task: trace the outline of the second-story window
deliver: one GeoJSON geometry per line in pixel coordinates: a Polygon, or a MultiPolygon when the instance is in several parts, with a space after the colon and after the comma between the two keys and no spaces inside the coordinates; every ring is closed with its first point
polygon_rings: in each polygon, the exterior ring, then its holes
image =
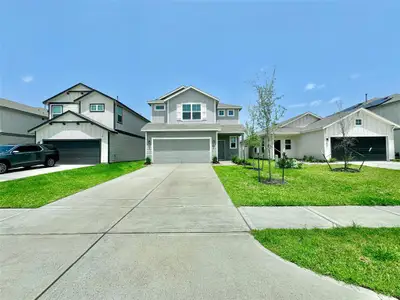
{"type": "Polygon", "coordinates": [[[62,114],[63,112],[63,106],[61,105],[52,105],[51,108],[51,117],[53,118],[57,116],[62,114]]]}
{"type": "Polygon", "coordinates": [[[119,106],[116,106],[117,119],[117,123],[122,124],[123,124],[123,108],[119,106]]]}
{"type": "Polygon", "coordinates": [[[182,107],[182,120],[200,120],[201,118],[201,104],[183,104],[182,107]]]}
{"type": "Polygon", "coordinates": [[[105,110],[105,104],[90,104],[90,112],[104,112],[105,110]]]}
{"type": "Polygon", "coordinates": [[[228,115],[229,117],[233,117],[234,115],[234,110],[228,110],[228,115]]]}
{"type": "Polygon", "coordinates": [[[157,104],[159,105],[155,105],[155,111],[165,111],[165,105],[163,104],[157,104]]]}

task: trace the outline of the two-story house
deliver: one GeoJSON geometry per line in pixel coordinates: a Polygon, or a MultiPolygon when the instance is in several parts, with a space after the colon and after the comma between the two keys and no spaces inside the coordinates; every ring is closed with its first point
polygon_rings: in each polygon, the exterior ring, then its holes
{"type": "Polygon", "coordinates": [[[240,140],[244,133],[244,127],[240,124],[239,117],[241,106],[225,104],[220,103],[219,99],[192,86],[182,86],[154,100],[147,101],[151,108],[151,123],[147,123],[141,130],[145,133],[146,145],[146,156],[151,158],[154,163],[210,163],[215,156],[219,160],[228,160],[235,156],[242,156],[242,152],[240,140]]]}
{"type": "MultiPolygon", "coordinates": [[[[274,134],[274,145],[270,149],[272,157],[276,156],[281,157],[282,153],[286,153],[287,157],[300,158],[307,156],[313,156],[318,159],[330,158],[343,159],[343,149],[337,146],[343,139],[342,131],[344,130],[347,137],[353,137],[352,154],[354,160],[389,160],[395,158],[394,130],[399,129],[399,125],[367,109],[362,108],[350,108],[341,112],[333,114],[324,118],[310,112],[303,113],[278,124],[278,127],[274,134]]],[[[262,132],[260,136],[265,136],[262,132]]],[[[265,139],[264,145],[267,144],[265,139]]]]}
{"type": "Polygon", "coordinates": [[[43,108],[33,107],[20,103],[4,99],[0,99],[0,144],[14,144],[33,143],[35,142],[35,138],[34,134],[28,134],[27,130],[47,120],[47,110],[43,108]]]}
{"type": "Polygon", "coordinates": [[[141,129],[149,120],[139,114],[118,100],[84,84],[79,83],[51,97],[43,102],[48,108],[49,120],[29,130],[29,132],[35,132],[36,142],[55,145],[60,150],[60,164],[93,164],[144,159],[145,138],[141,129]]]}

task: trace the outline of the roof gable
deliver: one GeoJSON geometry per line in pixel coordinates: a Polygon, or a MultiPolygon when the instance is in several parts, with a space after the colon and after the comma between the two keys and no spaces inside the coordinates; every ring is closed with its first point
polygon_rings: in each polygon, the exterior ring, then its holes
{"type": "Polygon", "coordinates": [[[86,92],[94,90],[94,89],[80,82],[70,87],[55,95],[43,101],[44,105],[45,104],[51,100],[65,93],[70,92],[86,92]]]}
{"type": "Polygon", "coordinates": [[[311,112],[306,112],[301,114],[300,114],[278,124],[278,127],[290,127],[288,125],[304,117],[309,115],[314,117],[319,120],[320,120],[323,118],[311,112]]]}
{"type": "Polygon", "coordinates": [[[188,87],[182,86],[177,89],[165,95],[164,94],[161,98],[155,99],[157,100],[148,101],[149,104],[162,103],[168,101],[173,98],[178,96],[191,90],[195,91],[212,99],[215,101],[219,102],[219,99],[195,87],[191,86],[188,87]]]}

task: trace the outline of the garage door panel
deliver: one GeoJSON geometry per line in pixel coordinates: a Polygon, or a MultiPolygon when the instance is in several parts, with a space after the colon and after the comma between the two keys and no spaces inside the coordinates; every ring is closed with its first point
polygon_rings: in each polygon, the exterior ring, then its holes
{"type": "Polygon", "coordinates": [[[55,146],[59,150],[60,154],[59,164],[96,164],[100,163],[100,141],[96,140],[86,140],[82,141],[74,140],[65,140],[61,141],[53,140],[48,140],[43,142],[46,144],[51,144],[55,146]]]}
{"type": "MultiPolygon", "coordinates": [[[[357,151],[352,153],[354,160],[358,160],[381,161],[385,161],[387,152],[386,145],[386,137],[355,137],[355,145],[351,148],[357,151]],[[359,156],[356,152],[363,154],[359,156]],[[368,151],[372,148],[371,152],[368,151]]],[[[338,149],[337,146],[343,138],[331,138],[332,157],[342,160],[344,153],[343,149],[338,149]]]]}
{"type": "Polygon", "coordinates": [[[206,163],[210,162],[210,139],[155,139],[153,147],[154,157],[154,163],[206,163]]]}

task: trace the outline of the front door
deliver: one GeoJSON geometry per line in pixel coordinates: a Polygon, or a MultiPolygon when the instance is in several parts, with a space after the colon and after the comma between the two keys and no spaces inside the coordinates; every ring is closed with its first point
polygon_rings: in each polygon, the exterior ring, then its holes
{"type": "Polygon", "coordinates": [[[275,140],[274,143],[274,156],[276,156],[277,155],[280,159],[281,157],[281,140],[275,140]]]}
{"type": "Polygon", "coordinates": [[[219,142],[218,140],[218,159],[220,160],[224,160],[225,158],[225,142],[224,140],[220,140],[219,142]]]}

